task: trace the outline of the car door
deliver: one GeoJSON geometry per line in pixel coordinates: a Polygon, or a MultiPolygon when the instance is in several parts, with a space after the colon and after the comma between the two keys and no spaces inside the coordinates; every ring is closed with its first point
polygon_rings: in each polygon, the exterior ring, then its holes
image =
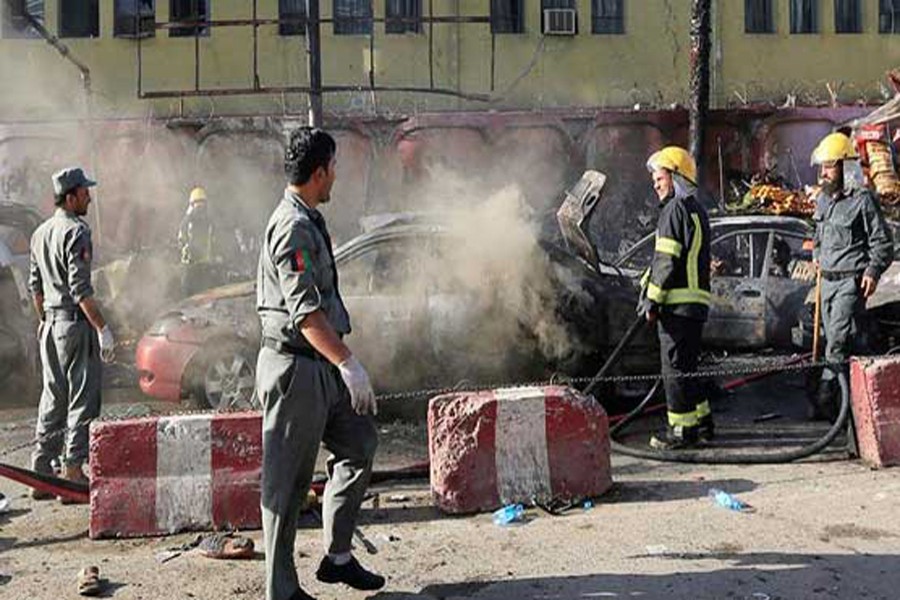
{"type": "Polygon", "coordinates": [[[803,247],[806,237],[794,230],[772,230],[765,268],[766,310],[766,342],[768,346],[788,348],[792,346],[792,330],[799,322],[809,290],[815,285],[815,269],[812,263],[811,249],[803,247]]]}
{"type": "Polygon", "coordinates": [[[417,236],[400,236],[373,240],[343,256],[338,264],[341,293],[350,316],[353,331],[347,341],[369,371],[378,390],[405,389],[416,385],[431,363],[424,354],[431,344],[425,327],[420,325],[427,321],[427,307],[424,285],[419,267],[421,247],[417,236]]]}
{"type": "Polygon", "coordinates": [[[770,234],[769,230],[734,230],[714,238],[711,244],[711,289],[713,297],[708,321],[704,329],[703,341],[709,345],[732,348],[756,348],[765,346],[767,341],[766,318],[766,283],[764,275],[770,234]]]}

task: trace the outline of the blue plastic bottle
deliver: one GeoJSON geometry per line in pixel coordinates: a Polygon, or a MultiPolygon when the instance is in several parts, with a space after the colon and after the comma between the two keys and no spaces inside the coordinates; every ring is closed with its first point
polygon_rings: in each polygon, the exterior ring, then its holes
{"type": "Polygon", "coordinates": [[[730,510],[739,511],[745,511],[749,509],[749,505],[728,493],[722,490],[711,488],[708,493],[709,497],[715,501],[718,505],[730,510]]]}
{"type": "Polygon", "coordinates": [[[522,504],[510,504],[499,509],[493,513],[493,520],[496,525],[504,526],[514,522],[522,520],[524,513],[524,508],[522,504]]]}

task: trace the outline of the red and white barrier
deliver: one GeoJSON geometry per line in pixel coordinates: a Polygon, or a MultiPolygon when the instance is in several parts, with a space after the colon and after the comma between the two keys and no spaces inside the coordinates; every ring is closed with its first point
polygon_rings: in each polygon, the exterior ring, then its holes
{"type": "Polygon", "coordinates": [[[261,524],[259,501],[262,449],[261,416],[257,413],[207,414],[153,417],[108,422],[96,421],[91,426],[90,453],[91,486],[90,499],[90,538],[129,537],[169,534],[180,531],[239,528],[244,529],[259,528],[261,524]]]}
{"type": "Polygon", "coordinates": [[[900,464],[900,357],[872,359],[856,358],[851,363],[851,397],[857,442],[861,458],[873,467],[884,467],[900,464]]]}
{"type": "Polygon", "coordinates": [[[598,496],[611,487],[609,427],[607,415],[598,403],[570,388],[551,386],[502,389],[486,392],[456,393],[435,397],[429,402],[428,419],[432,493],[438,508],[451,513],[466,513],[491,510],[507,503],[598,496]]]}

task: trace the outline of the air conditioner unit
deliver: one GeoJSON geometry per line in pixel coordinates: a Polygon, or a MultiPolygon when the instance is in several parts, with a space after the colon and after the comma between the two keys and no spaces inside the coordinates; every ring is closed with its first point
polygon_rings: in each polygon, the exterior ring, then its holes
{"type": "Polygon", "coordinates": [[[576,9],[558,9],[544,9],[543,32],[546,35],[574,35],[577,33],[576,22],[576,9]]]}

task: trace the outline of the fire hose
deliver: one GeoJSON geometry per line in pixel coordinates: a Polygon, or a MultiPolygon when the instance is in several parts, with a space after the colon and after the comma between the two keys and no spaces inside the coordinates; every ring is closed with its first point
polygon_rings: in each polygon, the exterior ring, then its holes
{"type": "MultiPolygon", "coordinates": [[[[795,449],[774,452],[740,453],[713,449],[665,451],[646,448],[637,448],[624,444],[616,439],[616,435],[642,414],[647,405],[657,392],[662,382],[662,378],[657,379],[643,400],[610,430],[610,440],[613,451],[629,456],[659,461],[707,464],[778,464],[790,462],[811,456],[825,449],[846,427],[850,412],[850,393],[848,380],[843,370],[838,370],[838,380],[841,391],[841,405],[837,419],[825,434],[813,442],[795,449]]],[[[646,321],[642,314],[636,319],[584,391],[589,394],[619,359],[623,350],[633,340],[646,321]]]]}

